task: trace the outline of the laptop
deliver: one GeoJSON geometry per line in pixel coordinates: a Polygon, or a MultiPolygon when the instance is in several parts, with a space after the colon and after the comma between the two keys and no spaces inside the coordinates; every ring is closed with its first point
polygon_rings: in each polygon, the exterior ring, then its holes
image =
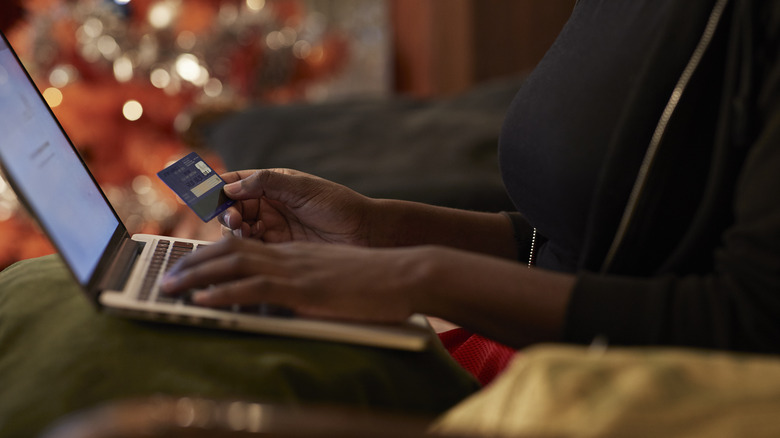
{"type": "Polygon", "coordinates": [[[0,153],[0,167],[20,200],[48,237],[88,298],[99,309],[122,317],[339,342],[413,351],[425,349],[433,334],[423,316],[415,315],[400,325],[379,325],[304,318],[276,312],[272,306],[236,307],[215,309],[196,306],[184,299],[172,299],[158,293],[158,282],[173,259],[180,257],[210,242],[144,234],[130,235],[38,90],[4,35],[0,32],[0,153]]]}

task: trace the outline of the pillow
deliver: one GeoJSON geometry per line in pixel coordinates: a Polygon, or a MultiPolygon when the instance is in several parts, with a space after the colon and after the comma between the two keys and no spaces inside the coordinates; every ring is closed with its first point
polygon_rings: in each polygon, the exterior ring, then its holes
{"type": "Polygon", "coordinates": [[[217,398],[236,398],[289,405],[340,405],[364,409],[432,416],[442,412],[477,389],[479,385],[450,358],[439,344],[424,352],[413,353],[306,340],[193,328],[121,319],[97,312],[73,281],[57,255],[18,262],[0,273],[0,375],[2,379],[2,395],[0,399],[0,436],[34,436],[49,424],[65,414],[113,400],[160,394],[217,398]]]}
{"type": "Polygon", "coordinates": [[[605,351],[577,346],[543,345],[528,349],[516,357],[508,369],[489,386],[459,404],[438,419],[431,431],[440,434],[454,433],[469,436],[604,437],[709,437],[780,437],[780,423],[776,419],[780,404],[780,361],[777,357],[668,348],[611,348],[605,351]]]}

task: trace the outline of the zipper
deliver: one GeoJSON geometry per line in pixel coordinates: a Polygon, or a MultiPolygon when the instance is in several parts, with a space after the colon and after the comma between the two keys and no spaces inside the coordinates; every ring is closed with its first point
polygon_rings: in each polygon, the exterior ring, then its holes
{"type": "Polygon", "coordinates": [[[638,203],[646,186],[650,171],[655,160],[660,145],[667,130],[670,121],[691,79],[713,39],[717,28],[721,21],[729,0],[718,0],[711,13],[701,38],[679,79],[660,118],[640,167],[625,209],[614,238],[600,270],[602,274],[608,272],[613,263],[617,253],[626,237],[627,231],[635,217],[638,203]]]}

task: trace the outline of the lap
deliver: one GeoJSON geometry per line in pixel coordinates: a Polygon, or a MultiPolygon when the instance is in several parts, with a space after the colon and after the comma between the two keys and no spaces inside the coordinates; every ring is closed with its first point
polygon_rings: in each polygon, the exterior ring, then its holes
{"type": "Polygon", "coordinates": [[[404,352],[299,339],[244,334],[124,320],[97,312],[74,283],[56,255],[17,263],[0,273],[0,374],[3,378],[3,395],[0,399],[0,436],[36,430],[65,414],[111,400],[160,394],[220,398],[237,398],[284,404],[329,404],[435,416],[477,389],[478,385],[437,345],[422,353],[404,352]]]}

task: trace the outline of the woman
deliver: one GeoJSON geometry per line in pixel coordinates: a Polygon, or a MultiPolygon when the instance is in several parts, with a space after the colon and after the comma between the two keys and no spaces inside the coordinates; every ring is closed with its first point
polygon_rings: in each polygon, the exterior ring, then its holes
{"type": "Polygon", "coordinates": [[[227,231],[244,239],[226,239],[185,259],[167,277],[163,287],[170,293],[213,285],[194,296],[197,303],[214,306],[236,303],[274,302],[311,316],[372,321],[398,321],[415,312],[440,317],[516,348],[547,341],[587,343],[598,337],[619,345],[676,345],[767,352],[780,352],[780,224],[780,65],[777,60],[780,16],[780,2],[741,0],[645,0],[629,2],[581,0],[554,45],[520,90],[507,115],[500,142],[500,159],[505,185],[519,213],[493,214],[454,210],[401,201],[368,199],[340,185],[290,170],[241,171],[225,174],[227,195],[240,201],[220,218],[227,231]]]}

